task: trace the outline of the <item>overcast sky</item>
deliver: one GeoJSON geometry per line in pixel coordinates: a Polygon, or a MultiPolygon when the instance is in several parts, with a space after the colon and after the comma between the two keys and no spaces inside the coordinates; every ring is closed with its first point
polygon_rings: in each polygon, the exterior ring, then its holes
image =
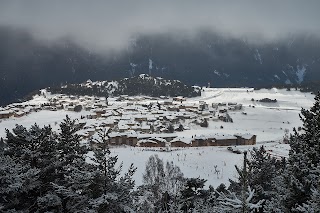
{"type": "Polygon", "coordinates": [[[36,35],[47,40],[68,35],[85,44],[102,47],[123,47],[132,33],[154,33],[178,30],[185,30],[189,32],[194,32],[201,28],[206,27],[220,31],[230,33],[235,36],[261,33],[267,38],[272,38],[289,33],[306,32],[320,35],[320,0],[238,0],[230,1],[224,0],[218,1],[210,0],[159,0],[155,1],[151,0],[93,0],[23,0],[19,1],[13,0],[0,0],[0,24],[29,29],[36,35]]]}

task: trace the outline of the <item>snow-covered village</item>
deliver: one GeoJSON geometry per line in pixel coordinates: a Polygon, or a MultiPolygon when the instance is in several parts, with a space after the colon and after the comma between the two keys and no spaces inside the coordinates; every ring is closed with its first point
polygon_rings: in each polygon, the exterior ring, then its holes
{"type": "Polygon", "coordinates": [[[32,0],[2,0],[0,4],[0,212],[17,213],[320,213],[320,24],[320,1],[277,0],[261,1],[149,1],[145,0],[99,1],[74,0],[54,1],[32,0]]]}
{"type": "MultiPolygon", "coordinates": [[[[314,104],[314,94],[306,92],[302,92],[297,89],[279,89],[275,88],[254,90],[254,88],[202,88],[200,96],[188,97],[178,96],[174,97],[160,96],[161,97],[123,95],[106,97],[57,94],[53,94],[47,89],[42,89],[28,101],[8,105],[0,109],[0,133],[2,148],[7,146],[4,138],[9,137],[5,129],[19,131],[19,124],[28,129],[36,123],[40,126],[49,126],[55,131],[61,131],[60,123],[68,116],[81,126],[77,132],[81,146],[90,149],[85,158],[88,164],[95,164],[95,150],[107,146],[112,156],[116,156],[119,160],[116,165],[122,168],[120,174],[125,175],[132,165],[136,166],[136,170],[132,177],[137,186],[144,185],[145,167],[151,159],[166,162],[172,162],[187,177],[205,179],[204,188],[213,187],[218,187],[222,184],[229,186],[231,180],[236,181],[238,177],[236,166],[240,168],[243,163],[243,153],[252,152],[263,146],[266,154],[276,160],[281,161],[289,156],[289,140],[294,128],[301,132],[302,124],[299,115],[301,108],[308,108],[314,104]]],[[[99,82],[86,81],[83,85],[90,88],[99,82]]]]}
{"type": "MultiPolygon", "coordinates": [[[[173,97],[157,97],[121,95],[116,97],[77,96],[61,94],[52,94],[46,90],[42,90],[29,101],[16,104],[11,104],[0,110],[0,136],[5,138],[5,129],[13,129],[17,123],[29,127],[35,123],[39,125],[49,125],[54,129],[58,130],[59,124],[66,115],[76,120],[84,127],[78,132],[81,137],[81,143],[91,148],[99,145],[99,133],[103,132],[107,137],[108,143],[113,152],[118,154],[126,167],[132,163],[139,165],[144,164],[150,155],[157,154],[166,160],[173,161],[180,166],[183,172],[191,176],[206,178],[213,176],[208,180],[207,185],[217,186],[222,182],[228,184],[229,178],[234,178],[236,172],[234,165],[241,160],[242,156],[236,154],[255,147],[266,146],[271,155],[278,158],[287,157],[289,152],[288,139],[294,127],[301,129],[301,122],[299,118],[300,109],[312,106],[314,97],[311,93],[303,93],[294,89],[290,90],[277,88],[256,90],[252,88],[203,88],[200,97],[186,98],[181,96],[173,97]],[[221,170],[219,176],[215,174],[214,165],[221,170]],[[263,101],[264,99],[277,101],[263,101]]],[[[142,166],[134,176],[137,183],[141,183],[143,168],[142,166]]],[[[87,81],[84,85],[89,86],[97,82],[87,81]]]]}

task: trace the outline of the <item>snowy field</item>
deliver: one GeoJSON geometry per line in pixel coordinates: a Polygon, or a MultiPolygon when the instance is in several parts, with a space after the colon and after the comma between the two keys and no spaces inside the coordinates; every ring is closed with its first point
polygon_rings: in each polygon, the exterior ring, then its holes
{"type": "MultiPolygon", "coordinates": [[[[145,163],[151,155],[157,154],[164,162],[169,161],[169,162],[173,161],[175,165],[179,166],[185,177],[199,177],[207,180],[206,187],[210,185],[216,187],[223,183],[229,186],[229,179],[235,179],[237,174],[236,172],[235,165],[241,166],[243,162],[243,155],[233,153],[227,150],[227,147],[194,147],[177,149],[177,150],[169,152],[153,151],[149,151],[148,149],[137,147],[121,147],[117,148],[111,148],[111,155],[118,155],[120,163],[123,163],[123,174],[132,162],[137,169],[137,170],[133,177],[134,177],[137,186],[142,185],[142,175],[145,169],[145,163]],[[219,173],[216,173],[215,166],[219,173]]],[[[281,144],[273,142],[274,143],[265,143],[266,150],[271,154],[277,157],[287,156],[290,147],[286,144],[281,144]]],[[[252,149],[253,146],[238,146],[237,148],[242,151],[252,149]]],[[[89,155],[90,157],[94,154],[90,151],[89,155]]],[[[256,145],[258,148],[260,145],[256,145]]],[[[90,162],[89,158],[87,162],[90,162]]]]}
{"type": "MultiPolygon", "coordinates": [[[[233,123],[229,123],[213,121],[209,121],[209,128],[203,128],[195,125],[189,127],[192,129],[181,132],[177,132],[178,136],[189,137],[196,135],[211,133],[224,133],[228,134],[243,133],[248,133],[257,135],[257,147],[264,144],[271,154],[278,157],[287,156],[289,147],[283,144],[279,144],[279,141],[283,139],[285,128],[292,132],[293,127],[297,127],[303,125],[298,116],[301,108],[307,108],[311,107],[314,101],[314,95],[293,90],[288,92],[284,89],[270,89],[254,90],[250,88],[221,88],[217,89],[209,88],[202,92],[202,96],[189,99],[185,102],[196,103],[203,101],[208,103],[233,102],[243,104],[244,108],[241,112],[228,112],[233,119],[233,123]],[[254,101],[264,98],[277,99],[277,103],[265,103],[254,101]]],[[[112,148],[112,154],[119,156],[119,161],[123,161],[123,170],[126,170],[132,162],[138,169],[134,177],[138,186],[142,180],[142,174],[145,168],[145,163],[150,155],[157,154],[165,161],[172,161],[181,168],[186,177],[200,177],[208,180],[207,185],[217,186],[221,183],[228,183],[228,178],[234,178],[236,174],[235,165],[241,165],[242,161],[243,155],[230,152],[224,147],[209,147],[189,148],[168,152],[148,151],[142,148],[122,147],[118,148],[112,148]],[[215,166],[220,171],[218,175],[215,171],[215,166]]],[[[16,123],[21,124],[28,127],[35,123],[41,126],[50,124],[54,129],[58,129],[58,124],[67,114],[72,118],[78,118],[88,112],[83,112],[79,113],[61,110],[62,111],[48,111],[44,110],[39,112],[35,112],[20,118],[0,119],[0,137],[5,137],[5,129],[12,129],[16,123]]],[[[29,101],[33,103],[45,103],[46,99],[38,96],[36,99],[29,101]]],[[[252,146],[240,146],[239,150],[247,150],[252,148],[252,146]]],[[[110,99],[110,103],[115,105],[120,104],[110,99]]]]}

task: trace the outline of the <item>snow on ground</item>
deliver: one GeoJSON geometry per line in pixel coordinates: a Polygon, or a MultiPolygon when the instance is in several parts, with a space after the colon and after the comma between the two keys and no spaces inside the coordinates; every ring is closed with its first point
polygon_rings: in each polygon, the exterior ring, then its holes
{"type": "MultiPolygon", "coordinates": [[[[235,165],[242,166],[243,155],[233,153],[227,150],[227,147],[194,147],[177,149],[176,151],[167,152],[157,151],[149,151],[145,148],[121,147],[111,148],[111,155],[118,155],[119,163],[123,162],[123,168],[122,172],[123,174],[132,162],[137,169],[137,170],[133,177],[136,182],[136,186],[142,185],[142,176],[145,170],[145,165],[148,159],[152,155],[157,154],[164,162],[169,161],[173,161],[175,165],[179,166],[185,177],[199,177],[207,180],[206,187],[210,185],[216,187],[223,183],[229,186],[229,179],[236,179],[237,175],[235,165]],[[215,171],[215,166],[220,173],[218,175],[215,171]]],[[[280,158],[288,156],[289,146],[286,144],[279,144],[274,142],[265,144],[266,150],[273,156],[280,158]]],[[[250,150],[254,146],[238,146],[237,148],[241,151],[250,150]]],[[[91,151],[88,156],[94,156],[91,151]]],[[[261,145],[257,145],[254,147],[258,147],[261,145]]],[[[89,158],[87,162],[91,162],[89,158]]]]}
{"type": "MultiPolygon", "coordinates": [[[[223,102],[235,102],[243,104],[245,110],[241,111],[228,111],[233,120],[233,123],[227,123],[219,121],[209,121],[209,128],[203,128],[196,125],[190,126],[190,130],[186,130],[182,132],[177,132],[177,136],[191,137],[196,135],[218,133],[234,134],[237,133],[248,133],[257,135],[257,147],[264,144],[269,153],[276,157],[288,156],[289,146],[276,142],[283,139],[285,128],[292,132],[293,127],[297,127],[302,125],[299,116],[301,108],[310,108],[314,102],[314,95],[294,90],[288,91],[284,89],[268,89],[254,90],[250,88],[205,88],[201,97],[187,99],[187,103],[198,103],[203,100],[209,104],[223,102]],[[277,103],[264,103],[256,101],[264,98],[277,99],[277,103]]],[[[142,174],[145,168],[145,164],[150,155],[157,154],[165,161],[172,161],[181,168],[186,177],[200,177],[208,180],[207,185],[217,186],[221,183],[228,184],[228,178],[235,178],[236,172],[234,165],[241,165],[242,161],[243,155],[233,153],[227,150],[226,147],[210,147],[188,148],[170,152],[148,151],[142,148],[124,147],[112,148],[112,154],[119,156],[119,161],[123,161],[123,170],[127,169],[132,162],[138,169],[134,176],[138,186],[142,183],[142,174]],[[215,174],[214,165],[221,171],[219,175],[215,174]]],[[[72,118],[79,118],[87,112],[83,112],[79,113],[61,110],[62,111],[54,111],[42,110],[20,118],[0,119],[0,137],[5,137],[5,129],[12,129],[16,123],[29,127],[36,122],[41,126],[50,124],[54,129],[58,129],[58,125],[67,114],[72,118]]],[[[42,103],[46,103],[46,99],[42,96],[36,96],[30,103],[38,104],[42,103]]],[[[109,98],[109,103],[115,105],[126,104],[121,102],[116,102],[114,98],[109,98]]],[[[239,146],[240,151],[252,148],[252,146],[239,146]]]]}
{"type": "Polygon", "coordinates": [[[52,125],[50,126],[54,129],[52,130],[58,130],[60,122],[68,115],[70,118],[75,119],[79,119],[81,115],[86,115],[83,113],[79,113],[68,111],[56,111],[42,110],[44,111],[34,112],[29,114],[29,115],[21,117],[22,118],[12,118],[4,120],[0,120],[0,137],[5,137],[5,129],[9,129],[10,130],[14,128],[16,124],[22,125],[26,127],[27,128],[31,127],[33,124],[37,123],[40,127],[46,125],[52,125]]]}

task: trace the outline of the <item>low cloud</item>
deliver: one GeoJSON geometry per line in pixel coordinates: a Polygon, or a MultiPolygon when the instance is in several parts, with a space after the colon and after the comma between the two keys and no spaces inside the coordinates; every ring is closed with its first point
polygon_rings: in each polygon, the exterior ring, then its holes
{"type": "Polygon", "coordinates": [[[62,0],[53,1],[33,0],[23,1],[8,0],[0,2],[0,24],[8,26],[27,29],[37,36],[42,39],[56,39],[67,36],[84,45],[99,49],[120,48],[125,47],[130,37],[136,33],[159,33],[182,30],[191,34],[202,28],[210,29],[236,36],[248,36],[257,34],[261,35],[266,39],[273,39],[289,33],[308,33],[320,36],[319,13],[320,1],[316,0],[303,1],[298,0],[238,1],[234,0],[226,1],[213,1],[205,0],[201,1],[181,0],[172,1],[166,0],[157,1],[143,0],[116,0],[112,1],[62,0]]]}

